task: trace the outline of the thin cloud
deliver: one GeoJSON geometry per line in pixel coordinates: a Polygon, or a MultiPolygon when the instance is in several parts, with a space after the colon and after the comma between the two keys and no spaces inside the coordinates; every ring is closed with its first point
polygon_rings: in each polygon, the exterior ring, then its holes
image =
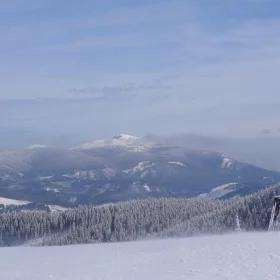
{"type": "Polygon", "coordinates": [[[85,97],[97,99],[118,98],[122,97],[129,98],[140,96],[144,96],[148,94],[153,95],[158,95],[163,96],[165,91],[173,90],[173,87],[168,85],[152,84],[136,84],[130,83],[132,84],[128,84],[120,86],[114,86],[92,87],[78,88],[74,88],[68,91],[70,95],[83,98],[85,97]]]}

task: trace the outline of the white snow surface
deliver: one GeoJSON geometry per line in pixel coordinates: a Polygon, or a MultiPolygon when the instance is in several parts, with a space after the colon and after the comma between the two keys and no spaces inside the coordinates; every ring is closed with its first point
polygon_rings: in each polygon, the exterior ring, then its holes
{"type": "Polygon", "coordinates": [[[116,136],[111,139],[96,140],[96,141],[91,142],[82,144],[79,148],[83,150],[87,150],[95,148],[105,147],[114,146],[125,147],[130,150],[136,152],[140,152],[144,151],[149,147],[148,143],[144,143],[141,138],[131,135],[125,134],[121,134],[117,136],[116,136]]]}
{"type": "Polygon", "coordinates": [[[157,280],[237,280],[275,280],[280,279],[280,232],[264,232],[262,233],[238,233],[226,235],[160,240],[142,241],[136,242],[70,246],[62,247],[26,247],[0,248],[0,279],[11,280],[45,280],[49,279],[56,280],[132,280],[157,280]]]}
{"type": "Polygon", "coordinates": [[[5,206],[13,205],[18,206],[25,205],[30,203],[30,201],[19,200],[2,197],[0,197],[0,204],[4,205],[5,206]]]}
{"type": "Polygon", "coordinates": [[[46,191],[49,192],[59,193],[60,191],[58,190],[60,189],[47,187],[43,189],[46,191]]]}
{"type": "Polygon", "coordinates": [[[51,212],[62,212],[67,210],[69,209],[58,205],[48,205],[49,208],[51,212]]]}
{"type": "Polygon", "coordinates": [[[52,176],[40,176],[39,179],[41,181],[47,181],[52,179],[54,177],[52,176]]]}
{"type": "Polygon", "coordinates": [[[146,170],[152,168],[155,164],[149,161],[141,161],[143,162],[139,162],[137,165],[130,169],[123,170],[124,173],[136,174],[136,173],[145,171],[146,170]]]}
{"type": "Polygon", "coordinates": [[[151,192],[151,187],[150,189],[149,185],[145,184],[144,186],[143,184],[143,188],[148,192],[151,192]]]}
{"type": "Polygon", "coordinates": [[[186,167],[186,165],[185,164],[181,162],[170,161],[167,163],[174,165],[176,165],[182,167],[186,167]]]}
{"type": "Polygon", "coordinates": [[[222,168],[227,169],[232,167],[234,163],[234,160],[230,159],[231,158],[224,157],[222,163],[222,168]]]}
{"type": "Polygon", "coordinates": [[[226,195],[236,190],[236,187],[238,187],[238,183],[237,182],[234,182],[230,183],[224,184],[214,188],[208,193],[204,193],[199,195],[199,197],[208,198],[221,198],[226,195]]]}

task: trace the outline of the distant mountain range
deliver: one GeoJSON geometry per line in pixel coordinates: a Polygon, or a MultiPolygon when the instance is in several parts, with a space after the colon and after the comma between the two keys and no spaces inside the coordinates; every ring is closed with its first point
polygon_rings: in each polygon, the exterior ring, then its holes
{"type": "Polygon", "coordinates": [[[226,198],[238,195],[240,196],[255,192],[267,186],[272,185],[280,181],[280,172],[268,170],[235,160],[222,153],[210,151],[189,149],[184,145],[173,145],[165,143],[158,138],[148,136],[143,138],[122,134],[111,139],[94,141],[71,149],[34,145],[22,150],[0,152],[0,198],[0,205],[5,208],[10,201],[18,207],[25,207],[29,203],[71,207],[83,204],[100,204],[149,197],[193,197],[197,196],[215,198],[226,198]]]}

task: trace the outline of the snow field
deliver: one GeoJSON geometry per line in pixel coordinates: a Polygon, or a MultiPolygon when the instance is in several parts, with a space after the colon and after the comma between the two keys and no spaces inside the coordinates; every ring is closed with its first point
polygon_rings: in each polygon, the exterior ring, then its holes
{"type": "Polygon", "coordinates": [[[229,280],[275,280],[280,279],[280,232],[264,232],[262,233],[237,233],[225,235],[208,236],[188,238],[144,241],[120,243],[110,243],[56,247],[24,247],[0,248],[0,279],[11,280],[45,280],[49,279],[58,280],[148,280],[229,280]]]}

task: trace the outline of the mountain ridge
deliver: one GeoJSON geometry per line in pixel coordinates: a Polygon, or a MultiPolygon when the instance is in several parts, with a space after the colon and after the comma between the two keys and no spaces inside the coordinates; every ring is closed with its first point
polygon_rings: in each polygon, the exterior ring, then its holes
{"type": "Polygon", "coordinates": [[[280,172],[269,170],[236,160],[223,153],[204,150],[195,150],[176,145],[169,145],[159,140],[143,138],[124,134],[109,139],[94,141],[94,145],[83,145],[73,148],[61,148],[49,146],[36,145],[23,150],[0,152],[0,196],[7,198],[68,207],[74,207],[81,204],[99,204],[151,197],[188,197],[203,196],[219,198],[224,198],[249,194],[276,183],[280,181],[280,172]]]}

